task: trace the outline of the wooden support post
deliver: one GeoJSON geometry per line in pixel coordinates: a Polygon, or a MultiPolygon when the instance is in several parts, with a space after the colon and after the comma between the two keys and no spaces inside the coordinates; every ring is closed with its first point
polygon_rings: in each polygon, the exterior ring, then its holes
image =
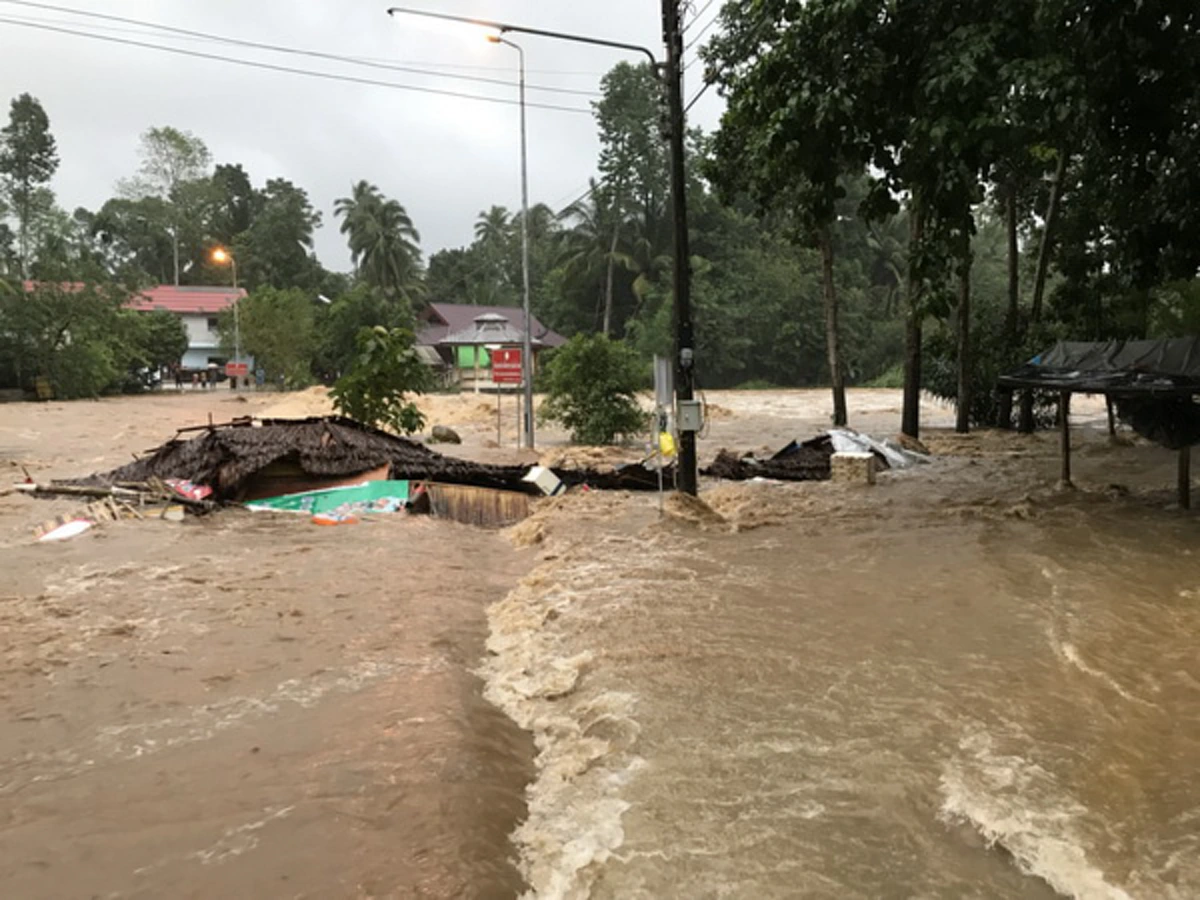
{"type": "Polygon", "coordinates": [[[1190,468],[1191,450],[1190,446],[1183,446],[1178,452],[1178,501],[1181,508],[1186,510],[1191,508],[1190,500],[1191,484],[1190,468]]]}
{"type": "Polygon", "coordinates": [[[1070,427],[1069,423],[1070,411],[1070,391],[1061,391],[1059,396],[1058,413],[1060,427],[1061,445],[1061,470],[1060,487],[1072,487],[1071,475],[1070,442],[1070,427]]]}
{"type": "Polygon", "coordinates": [[[1020,397],[1018,431],[1023,434],[1032,434],[1035,428],[1034,409],[1034,401],[1032,389],[1023,389],[1020,397]]]}
{"type": "Polygon", "coordinates": [[[1115,404],[1111,396],[1106,393],[1105,398],[1107,414],[1108,428],[1108,433],[1110,437],[1114,437],[1116,433],[1115,404]]]}

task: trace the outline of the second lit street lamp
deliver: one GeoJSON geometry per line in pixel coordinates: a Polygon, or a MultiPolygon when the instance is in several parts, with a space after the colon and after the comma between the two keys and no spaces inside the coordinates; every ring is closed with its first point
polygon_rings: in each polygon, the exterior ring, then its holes
{"type": "MultiPolygon", "coordinates": [[[[237,295],[238,283],[236,258],[226,248],[218,247],[212,251],[211,260],[219,265],[229,264],[231,268],[232,284],[235,291],[233,302],[235,325],[235,353],[234,360],[235,364],[240,364],[241,360],[239,299],[237,295]]],[[[237,375],[233,375],[235,387],[237,375]]]]}

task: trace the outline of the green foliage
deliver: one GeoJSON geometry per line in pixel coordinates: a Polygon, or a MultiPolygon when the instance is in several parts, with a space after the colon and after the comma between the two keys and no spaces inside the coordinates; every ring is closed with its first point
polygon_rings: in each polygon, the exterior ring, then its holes
{"type": "Polygon", "coordinates": [[[46,188],[58,166],[59,161],[54,138],[50,132],[48,116],[39,102],[26,92],[12,101],[9,122],[0,132],[0,200],[12,210],[17,220],[17,260],[22,273],[28,272],[36,221],[50,205],[45,198],[52,197],[46,188]]]}
{"type": "Polygon", "coordinates": [[[339,413],[375,427],[386,428],[402,434],[418,432],[424,427],[425,418],[416,405],[405,397],[410,393],[423,393],[428,387],[430,380],[429,370],[414,352],[415,335],[408,329],[377,327],[361,329],[357,339],[357,354],[348,372],[338,379],[330,394],[339,413]]]}
{"type": "Polygon", "coordinates": [[[313,364],[314,374],[323,382],[332,382],[350,369],[358,352],[358,336],[363,329],[381,326],[388,329],[399,328],[412,329],[413,321],[411,311],[407,304],[369,286],[361,284],[339,296],[330,304],[320,306],[316,323],[317,335],[317,346],[313,364]]]}
{"type": "Polygon", "coordinates": [[[399,202],[385,197],[376,186],[362,180],[353,186],[351,196],[335,201],[335,215],[342,219],[341,232],[347,236],[352,259],[361,277],[369,284],[399,299],[410,299],[419,289],[418,275],[420,267],[419,234],[407,212],[399,202]]]}
{"type": "Polygon", "coordinates": [[[316,290],[323,271],[312,252],[314,231],[321,223],[321,214],[314,210],[306,192],[285,179],[270,179],[262,191],[254,194],[254,214],[250,225],[234,238],[234,252],[239,261],[239,273],[248,289],[266,285],[277,288],[297,287],[316,290]]]}
{"type": "Polygon", "coordinates": [[[180,317],[166,311],[137,311],[122,309],[117,314],[114,323],[116,337],[114,363],[126,375],[118,386],[127,393],[148,389],[154,385],[154,375],[163,369],[179,362],[188,347],[187,331],[180,317]]]}
{"type": "Polygon", "coordinates": [[[95,397],[114,387],[123,374],[122,364],[127,360],[120,338],[119,321],[124,294],[119,289],[88,286],[79,289],[58,284],[43,284],[30,291],[12,289],[0,292],[0,359],[6,360],[10,368],[9,377],[16,386],[32,390],[36,378],[47,378],[58,398],[95,397]]]}
{"type": "Polygon", "coordinates": [[[646,427],[648,419],[637,402],[637,394],[645,379],[644,369],[636,353],[627,345],[600,335],[577,335],[558,350],[545,368],[545,387],[548,397],[538,412],[545,420],[559,422],[569,429],[574,442],[595,445],[611,444],[618,438],[636,435],[646,427]]]}
{"type": "Polygon", "coordinates": [[[233,358],[237,328],[239,324],[243,356],[253,356],[257,366],[263,369],[269,381],[274,382],[280,379],[290,388],[304,387],[312,383],[311,363],[316,347],[314,301],[305,291],[295,288],[284,290],[266,287],[255,291],[240,301],[236,313],[232,308],[223,312],[218,320],[224,354],[233,358]]]}
{"type": "Polygon", "coordinates": [[[892,389],[899,389],[903,387],[904,375],[903,366],[899,364],[893,366],[881,374],[866,382],[864,386],[869,388],[892,389]]]}

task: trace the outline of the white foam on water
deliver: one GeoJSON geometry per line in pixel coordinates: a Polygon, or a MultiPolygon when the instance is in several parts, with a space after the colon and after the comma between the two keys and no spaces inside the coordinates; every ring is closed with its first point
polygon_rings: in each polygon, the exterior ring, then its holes
{"type": "Polygon", "coordinates": [[[640,729],[633,715],[637,700],[633,695],[586,683],[594,662],[592,652],[573,653],[554,628],[560,618],[587,592],[611,594],[615,587],[586,566],[542,567],[489,611],[489,656],[481,669],[487,699],[535,737],[537,776],[527,790],[528,815],[512,836],[520,854],[521,870],[529,887],[526,897],[541,900],[585,900],[601,868],[624,842],[622,818],[630,805],[622,798],[622,790],[644,762],[631,751],[640,729]]]}
{"type": "Polygon", "coordinates": [[[1022,871],[1043,881],[1061,895],[1082,900],[1132,900],[1130,893],[1108,881],[1104,872],[1090,861],[1080,835],[1079,823],[1089,810],[1059,790],[1052,776],[1041,767],[1021,757],[1003,755],[994,751],[992,737],[980,730],[961,739],[959,756],[944,767],[940,783],[943,800],[941,811],[944,821],[970,824],[990,845],[1007,849],[1022,871]]]}

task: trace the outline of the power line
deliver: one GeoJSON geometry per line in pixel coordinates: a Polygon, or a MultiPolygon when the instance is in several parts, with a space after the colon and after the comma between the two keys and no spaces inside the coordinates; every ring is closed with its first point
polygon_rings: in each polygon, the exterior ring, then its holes
{"type": "Polygon", "coordinates": [[[710,29],[714,25],[719,21],[720,16],[716,15],[711,18],[692,38],[684,47],[685,53],[693,48],[704,36],[710,29]]]}
{"type": "MultiPolygon", "coordinates": [[[[453,73],[442,73],[401,65],[317,51],[241,39],[119,16],[69,8],[27,0],[0,0],[11,5],[33,8],[146,28],[191,39],[196,39],[290,55],[332,61],[376,69],[414,74],[431,75],[444,78],[507,86],[516,86],[512,81],[482,76],[453,73]]],[[[529,90],[594,97],[599,96],[599,92],[539,85],[527,84],[529,90]]]]}
{"type": "MultiPolygon", "coordinates": [[[[329,80],[435,95],[515,106],[520,104],[518,100],[378,80],[241,59],[145,42],[5,18],[0,18],[0,24],[5,24],[70,35],[116,44],[143,48],[246,67],[329,80]]],[[[592,111],[580,108],[535,102],[529,102],[526,107],[592,116],[592,111]]]]}
{"type": "Polygon", "coordinates": [[[692,107],[704,94],[712,84],[714,82],[706,81],[697,93],[688,102],[684,109],[685,115],[692,107]]]}
{"type": "MultiPolygon", "coordinates": [[[[344,56],[349,63],[384,63],[438,69],[490,72],[512,72],[512,66],[458,63],[439,60],[399,59],[382,57],[344,56]]],[[[118,34],[129,34],[142,37],[152,37],[163,28],[149,23],[143,27],[127,27],[97,24],[88,26],[93,30],[118,34]]],[[[564,77],[584,77],[592,79],[601,79],[605,72],[595,71],[526,68],[528,74],[564,77]]],[[[33,23],[77,27],[78,23],[62,18],[41,18],[34,16],[21,16],[20,21],[33,23]]],[[[179,40],[200,43],[221,43],[225,40],[198,36],[188,37],[180,35],[179,40]]],[[[440,71],[429,71],[430,75],[441,75],[440,71]]],[[[13,2],[13,0],[0,0],[0,2],[13,2]]]]}
{"type": "Polygon", "coordinates": [[[684,34],[694,26],[713,4],[716,0],[708,0],[696,13],[692,18],[691,22],[683,29],[684,34]]]}

